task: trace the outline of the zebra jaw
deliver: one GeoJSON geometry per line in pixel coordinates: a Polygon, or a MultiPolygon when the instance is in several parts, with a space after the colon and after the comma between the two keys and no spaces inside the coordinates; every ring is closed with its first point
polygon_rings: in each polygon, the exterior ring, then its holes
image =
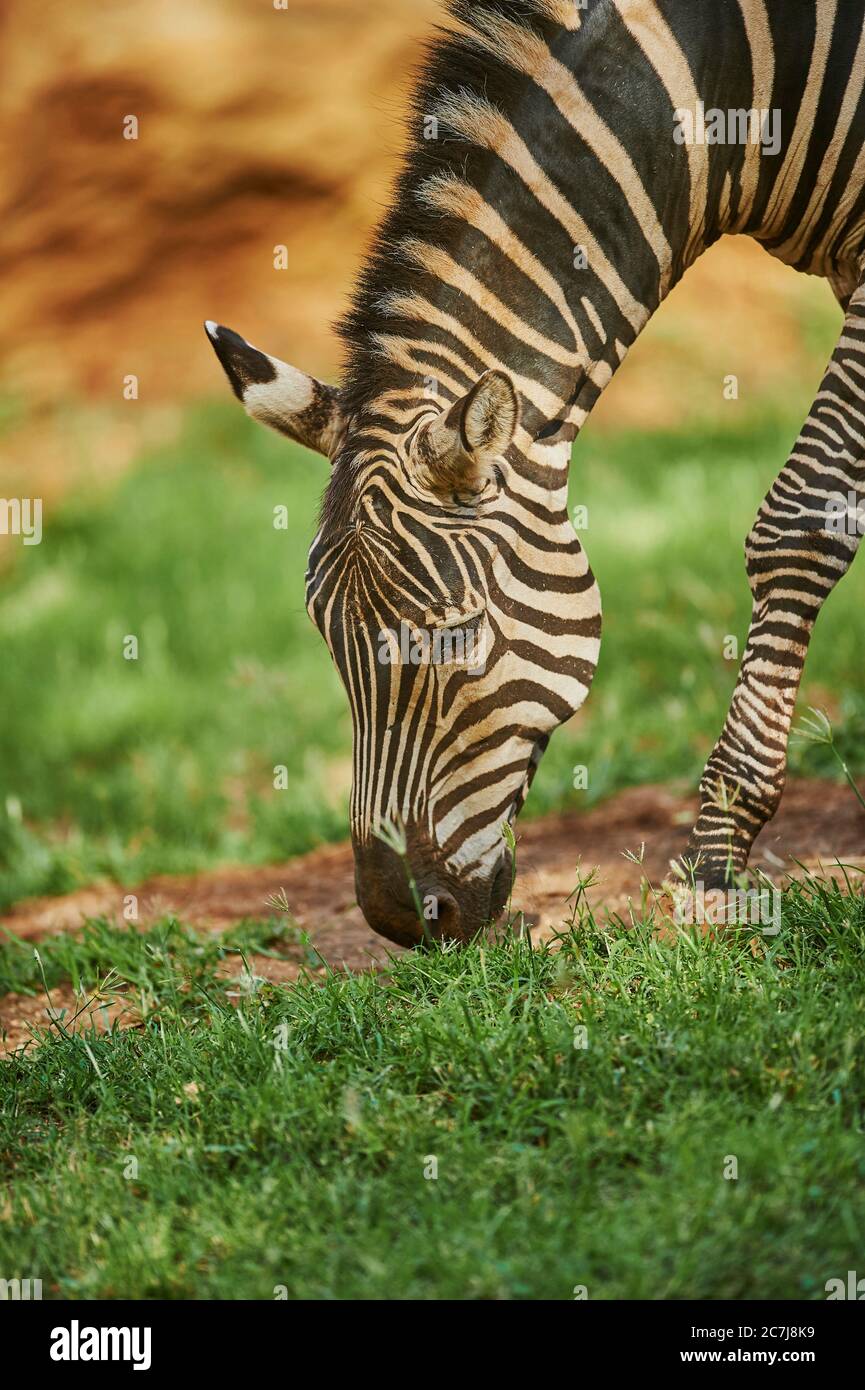
{"type": "Polygon", "coordinates": [[[204,326],[210,342],[225,372],[234,393],[252,418],[327,456],[333,456],[344,432],[344,422],[339,406],[337,388],[325,384],[282,361],[257,349],[232,330],[208,320],[204,326]]]}

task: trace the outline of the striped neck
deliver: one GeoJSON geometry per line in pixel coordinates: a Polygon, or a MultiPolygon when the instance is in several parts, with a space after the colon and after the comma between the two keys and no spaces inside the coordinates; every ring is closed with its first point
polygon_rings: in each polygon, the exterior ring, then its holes
{"type": "MultiPolygon", "coordinates": [[[[551,484],[557,492],[567,449],[629,348],[674,283],[707,242],[678,211],[688,200],[688,162],[680,158],[681,188],[665,180],[665,206],[659,214],[646,157],[645,111],[638,97],[611,117],[607,54],[634,42],[618,8],[600,2],[583,17],[574,5],[538,4],[533,15],[517,23],[479,3],[456,8],[472,27],[436,48],[414,103],[413,138],[393,204],[361,277],[353,308],[340,328],[349,351],[342,393],[346,411],[365,428],[399,426],[424,401],[435,409],[461,395],[486,368],[499,367],[510,373],[522,398],[522,431],[516,445],[539,471],[552,466],[551,484]],[[549,17],[558,7],[567,25],[549,17]]],[[[656,98],[657,76],[647,64],[642,80],[656,98]]]]}

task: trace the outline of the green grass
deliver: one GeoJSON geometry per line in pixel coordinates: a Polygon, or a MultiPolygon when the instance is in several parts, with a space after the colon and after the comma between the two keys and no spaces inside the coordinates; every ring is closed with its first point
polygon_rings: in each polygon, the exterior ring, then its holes
{"type": "MultiPolygon", "coordinates": [[[[190,410],[181,440],[150,453],[115,488],[75,497],[46,513],[43,544],[20,549],[0,592],[0,908],[28,894],[61,892],[104,874],[130,883],[151,872],[197,869],[228,861],[271,862],[346,834],[350,720],[339,680],[303,606],[303,570],[326,472],[323,463],[254,425],[231,403],[190,410]],[[125,635],[139,638],[138,661],[123,660],[125,635]],[[273,508],[288,507],[288,529],[273,528],[273,508]],[[274,766],[288,768],[288,789],[274,790],[274,766]]],[[[589,527],[582,536],[604,595],[605,633],[598,676],[584,711],[554,738],[533,788],[525,814],[587,806],[623,785],[673,777],[694,785],[723,720],[737,669],[722,653],[728,634],[744,644],[750,605],[742,555],[743,540],[765,490],[787,456],[799,419],[754,418],[732,430],[596,437],[589,426],[576,447],[571,500],[589,506],[589,527]],[[588,790],[573,790],[573,767],[588,766],[588,790]]],[[[802,703],[829,706],[841,746],[855,771],[865,766],[865,707],[861,686],[861,588],[854,574],[832,596],[814,638],[802,703]]],[[[804,753],[809,771],[832,769],[829,753],[811,748],[804,753]]]]}
{"type": "MultiPolygon", "coordinates": [[[[592,1298],[825,1298],[824,1283],[861,1263],[865,1216],[862,1124],[865,1095],[865,898],[810,881],[785,894],[783,928],[775,938],[727,931],[716,941],[683,931],[674,944],[659,944],[648,925],[602,930],[583,909],[557,951],[515,943],[457,951],[432,949],[399,959],[385,975],[312,975],[288,991],[262,983],[231,1002],[217,966],[228,950],[297,954],[297,933],[280,921],[244,924],[233,938],[201,939],[170,920],[142,935],[95,922],[81,939],[48,939],[41,948],[46,976],[93,986],[109,971],[144,1013],[140,1030],[85,1038],[56,1029],[46,1041],[0,1068],[0,1273],[41,1279],[50,1297],[272,1298],[279,1285],[293,1298],[570,1298],[581,1284],[592,1298]]],[[[20,942],[5,949],[2,986],[38,990],[41,978],[31,950],[20,942]]]]}
{"type": "MultiPolygon", "coordinates": [[[[0,948],[0,995],[62,984],[133,1005],[142,1022],[129,1032],[75,1034],[66,1015],[36,1044],[0,1065],[0,1278],[41,1278],[48,1297],[269,1298],[281,1286],[294,1298],[571,1298],[577,1285],[594,1298],[823,1298],[825,1281],[858,1267],[865,1229],[863,964],[865,897],[809,881],[788,891],[778,937],[728,932],[716,941],[685,932],[662,946],[647,922],[601,929],[583,908],[557,950],[516,943],[413,953],[379,975],[328,973],[298,929],[282,915],[204,936],[171,919],[139,934],[101,920],[33,946],[11,939],[0,948]],[[245,967],[258,954],[289,958],[306,971],[291,989],[264,983],[245,967]]],[[[43,545],[19,550],[0,587],[0,908],[30,893],[60,892],[103,874],[130,882],[148,873],[279,859],[346,833],[347,704],[326,650],[303,610],[303,570],[325,466],[250,423],[230,403],[189,411],[181,440],[146,455],[118,484],[47,511],[43,545]],[[139,660],[123,660],[125,635],[139,637],[139,660]],[[273,507],[288,506],[288,530],[273,529],[273,507]],[[288,790],[273,790],[274,766],[288,767],[288,790]]],[[[588,806],[616,788],[651,779],[695,782],[722,720],[736,675],[723,641],[745,636],[750,605],[741,547],[761,497],[786,457],[799,420],[762,415],[731,429],[607,437],[586,430],[576,449],[571,499],[590,511],[584,541],[603,592],[606,629],[599,672],[587,707],[551,742],[526,813],[588,806]],[[589,767],[588,791],[572,790],[574,764],[589,767]]],[[[854,574],[832,597],[814,639],[802,702],[829,710],[840,751],[856,774],[865,768],[860,589],[854,574]]],[[[796,747],[793,767],[834,772],[833,749],[813,742],[796,747]]]]}
{"type": "MultiPolygon", "coordinates": [[[[0,1277],[42,1279],[46,1297],[291,1298],[572,1298],[578,1285],[592,1298],[825,1298],[825,1281],[861,1267],[864,1222],[865,898],[858,884],[843,891],[811,878],[786,893],[780,934],[655,937],[651,921],[600,928],[583,904],[556,950],[523,942],[415,952],[378,974],[332,974],[286,916],[204,935],[171,918],[140,934],[101,920],[33,944],[7,939],[0,948],[0,995],[68,984],[78,998],[125,999],[141,1020],[131,1031],[73,1033],[68,1012],[24,1052],[0,1064],[0,1277]],[[278,988],[253,976],[258,955],[289,959],[303,969],[298,985],[278,988]]],[[[346,833],[350,730],[346,696],[303,606],[303,572],[326,466],[251,423],[231,401],[187,410],[181,438],[144,454],[121,480],[46,508],[43,545],[18,549],[0,579],[0,908],[27,895],[58,892],[106,875],[130,883],[150,873],[280,859],[346,833]],[[123,660],[126,635],[139,637],[139,660],[123,660]],[[274,766],[288,768],[288,789],[274,791],[274,766]],[[288,528],[274,530],[276,506],[288,506],[288,528]]],[[[808,404],[804,399],[749,415],[732,405],[728,430],[696,424],[665,434],[596,435],[590,422],[574,451],[572,503],[589,507],[583,540],[604,596],[605,633],[597,679],[583,711],[552,739],[525,814],[585,807],[623,786],[654,780],[695,784],[725,714],[737,667],[722,654],[730,634],[743,646],[750,608],[742,545],[760,500],[788,454],[808,404]],[[576,763],[588,768],[588,790],[572,790],[576,763]]],[[[865,772],[861,581],[855,570],[828,602],[813,643],[801,703],[826,709],[852,774],[865,772]]],[[[826,312],[805,314],[801,329],[816,375],[838,328],[826,312]]],[[[837,774],[830,745],[795,745],[793,770],[837,774]]],[[[73,410],[67,428],[89,438],[73,410]]]]}

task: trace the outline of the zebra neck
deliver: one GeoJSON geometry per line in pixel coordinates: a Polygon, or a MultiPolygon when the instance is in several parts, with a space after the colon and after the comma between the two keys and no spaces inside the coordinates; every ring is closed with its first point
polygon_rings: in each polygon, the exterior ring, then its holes
{"type": "Polygon", "coordinates": [[[393,204],[360,279],[353,307],[340,328],[349,349],[344,391],[348,413],[403,421],[413,407],[456,399],[490,366],[508,370],[521,395],[522,423],[518,447],[541,469],[572,440],[637,336],[685,269],[721,231],[721,201],[710,202],[692,181],[699,164],[674,139],[672,94],[683,75],[669,69],[682,57],[657,8],[634,3],[574,5],[527,0],[513,19],[495,5],[460,3],[455,8],[468,30],[438,44],[416,97],[412,141],[393,204]],[[617,76],[628,75],[628,98],[623,98],[617,76]]]}

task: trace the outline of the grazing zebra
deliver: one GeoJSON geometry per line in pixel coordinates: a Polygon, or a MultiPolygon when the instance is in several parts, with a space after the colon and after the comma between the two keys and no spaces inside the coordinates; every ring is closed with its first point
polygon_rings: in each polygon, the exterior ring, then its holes
{"type": "Polygon", "coordinates": [[[784,780],[788,732],[808,642],[820,605],[854,558],[858,527],[828,523],[835,499],[865,492],[865,0],[450,0],[457,27],[434,43],[416,93],[406,164],[341,331],[347,358],[342,387],[325,386],[211,323],[207,331],[236,393],[252,416],[328,456],[334,466],[309,558],[307,600],[348,692],[355,731],[351,819],[359,902],[374,929],[403,944],[431,934],[466,939],[502,911],[512,871],[500,826],[519,812],[551,732],[582,705],[598,660],[601,622],[599,592],[566,510],[568,469],[573,439],[633,341],[690,264],[724,233],[748,233],[788,265],[827,277],[844,311],[843,328],[816,399],[788,461],[762,504],[744,548],[754,614],[730,710],[701,782],[701,806],[686,855],[708,888],[745,867],[754,837],[778,806],[784,780]],[[430,638],[457,629],[483,659],[430,661],[430,638]],[[376,834],[387,823],[403,825],[404,855],[376,834]]]}

